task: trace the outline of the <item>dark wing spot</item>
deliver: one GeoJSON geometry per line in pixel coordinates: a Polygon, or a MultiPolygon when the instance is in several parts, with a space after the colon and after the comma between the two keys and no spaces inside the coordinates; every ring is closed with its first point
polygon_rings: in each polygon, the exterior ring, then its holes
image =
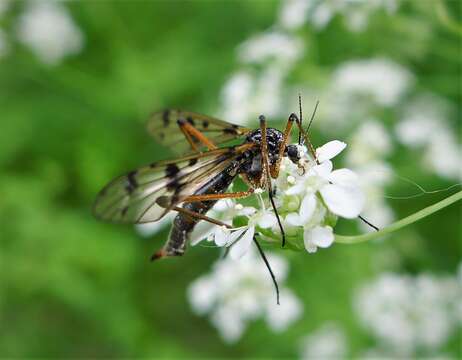
{"type": "Polygon", "coordinates": [[[181,187],[180,184],[177,179],[174,179],[167,184],[167,189],[176,193],[178,193],[179,192],[181,187]]]}
{"type": "Polygon", "coordinates": [[[177,165],[173,164],[169,164],[166,168],[165,173],[166,171],[166,176],[171,178],[175,177],[175,176],[180,170],[177,165]]]}
{"type": "Polygon", "coordinates": [[[164,126],[168,126],[170,121],[169,117],[170,113],[170,110],[165,110],[163,113],[162,117],[164,125],[164,126]]]}
{"type": "Polygon", "coordinates": [[[159,134],[160,139],[163,140],[165,137],[165,133],[161,132],[159,134]]]}
{"type": "Polygon", "coordinates": [[[193,126],[195,126],[195,123],[193,119],[191,119],[193,118],[189,116],[188,118],[187,116],[187,122],[193,126]]]}
{"type": "Polygon", "coordinates": [[[238,134],[237,130],[234,128],[226,128],[222,130],[224,131],[223,132],[226,134],[230,134],[234,135],[238,134]]]}
{"type": "Polygon", "coordinates": [[[123,216],[124,218],[128,210],[128,206],[125,206],[121,211],[122,218],[123,216]]]}
{"type": "Polygon", "coordinates": [[[129,173],[128,172],[127,178],[127,182],[125,187],[126,191],[130,194],[135,190],[138,185],[135,176],[137,172],[136,170],[129,173]]]}
{"type": "Polygon", "coordinates": [[[204,120],[202,124],[204,129],[207,129],[209,125],[209,122],[206,120],[204,120]]]}
{"type": "Polygon", "coordinates": [[[155,162],[152,163],[148,166],[151,168],[152,168],[156,167],[157,163],[155,162]]]}
{"type": "Polygon", "coordinates": [[[170,202],[170,198],[167,196],[161,196],[155,200],[156,204],[157,204],[162,207],[167,208],[169,206],[170,202]]]}
{"type": "Polygon", "coordinates": [[[232,127],[233,129],[237,129],[240,127],[237,125],[233,124],[232,127]]]}
{"type": "Polygon", "coordinates": [[[196,159],[198,158],[194,158],[189,161],[189,166],[192,166],[196,164],[198,160],[196,159]]]}

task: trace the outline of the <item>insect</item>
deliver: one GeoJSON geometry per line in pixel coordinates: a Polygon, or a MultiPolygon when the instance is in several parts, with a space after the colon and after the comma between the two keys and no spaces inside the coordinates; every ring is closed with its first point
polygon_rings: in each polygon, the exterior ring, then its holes
{"type": "MultiPolygon", "coordinates": [[[[93,210],[96,217],[103,220],[121,223],[145,223],[157,221],[171,211],[177,212],[168,240],[163,247],[152,256],[152,260],[168,257],[184,255],[189,235],[199,221],[207,221],[220,226],[230,226],[207,216],[208,212],[218,200],[229,198],[243,198],[250,195],[258,188],[266,189],[281,231],[283,247],[285,243],[285,234],[274,202],[271,180],[278,177],[281,161],[285,156],[298,165],[300,157],[298,146],[305,141],[315,160],[316,155],[305,131],[302,126],[302,115],[300,106],[300,118],[292,112],[283,131],[268,127],[264,115],[259,117],[260,126],[256,129],[246,128],[217,119],[192,112],[172,109],[154,113],[148,121],[148,132],[160,143],[182,154],[179,158],[156,162],[129,172],[115,179],[103,188],[97,197],[93,210]],[[228,187],[239,175],[247,185],[248,190],[237,192],[227,192],[228,187]],[[298,144],[288,144],[289,137],[295,123],[300,133],[298,144]],[[223,146],[226,142],[237,139],[243,139],[240,145],[223,146]]],[[[271,275],[278,295],[277,282],[266,258],[255,236],[254,241],[271,275]]]]}

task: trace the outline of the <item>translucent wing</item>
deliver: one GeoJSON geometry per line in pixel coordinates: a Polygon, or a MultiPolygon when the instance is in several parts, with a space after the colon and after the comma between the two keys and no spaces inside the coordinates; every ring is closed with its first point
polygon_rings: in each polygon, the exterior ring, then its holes
{"type": "MultiPolygon", "coordinates": [[[[156,141],[180,154],[191,152],[192,150],[184,135],[181,131],[177,123],[180,119],[188,122],[201,132],[216,145],[221,144],[239,137],[248,133],[251,129],[246,128],[207,116],[187,111],[170,109],[152,114],[147,125],[148,131],[156,140],[156,141]]],[[[199,149],[203,145],[198,143],[199,149]]]]}
{"type": "Polygon", "coordinates": [[[117,178],[111,182],[99,193],[93,208],[94,215],[103,220],[124,223],[143,223],[157,221],[175,206],[189,196],[193,194],[208,181],[227,168],[236,157],[252,145],[244,144],[245,145],[214,150],[208,152],[186,156],[180,159],[169,160],[156,163],[137,169],[117,178]]]}

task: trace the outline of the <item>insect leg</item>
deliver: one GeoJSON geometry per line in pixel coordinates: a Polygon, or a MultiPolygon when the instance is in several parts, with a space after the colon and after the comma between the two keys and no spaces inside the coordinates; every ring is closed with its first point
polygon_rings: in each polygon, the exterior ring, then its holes
{"type": "Polygon", "coordinates": [[[270,169],[271,177],[276,179],[278,176],[280,168],[280,166],[284,153],[287,144],[289,139],[290,134],[295,118],[291,114],[288,119],[284,132],[284,137],[279,149],[278,156],[276,162],[274,166],[270,166],[270,169]]]}
{"type": "MultiPolygon", "coordinates": [[[[151,261],[170,256],[178,255],[182,255],[184,249],[184,245],[180,248],[177,246],[172,246],[170,239],[164,246],[164,247],[155,253],[151,257],[151,261]]],[[[223,226],[227,228],[232,228],[232,226],[230,225],[202,214],[180,207],[173,207],[172,210],[182,213],[190,217],[206,221],[219,226],[223,226]]]]}
{"type": "Polygon", "coordinates": [[[307,134],[303,128],[300,121],[297,116],[296,114],[292,113],[291,116],[295,118],[295,121],[300,132],[303,137],[304,141],[304,143],[306,142],[308,149],[310,152],[314,160],[319,164],[319,162],[317,158],[315,150],[307,134]]]}
{"type": "Polygon", "coordinates": [[[242,198],[250,196],[254,191],[254,189],[250,189],[246,191],[245,191],[230,193],[205,194],[201,195],[192,195],[183,200],[183,202],[187,202],[206,201],[224,199],[238,198],[242,198]]]}
{"type": "Polygon", "coordinates": [[[357,217],[366,224],[375,230],[377,231],[381,230],[376,226],[374,225],[370,222],[360,215],[357,217]]]}
{"type": "Polygon", "coordinates": [[[180,118],[177,122],[180,129],[183,133],[193,149],[195,151],[200,152],[192,137],[196,138],[200,142],[204,145],[210,150],[217,149],[217,146],[211,141],[201,132],[188,122],[180,118]]]}
{"type": "Polygon", "coordinates": [[[261,147],[261,156],[263,164],[264,173],[263,180],[266,180],[269,197],[272,207],[275,213],[282,237],[282,247],[284,247],[286,240],[285,236],[285,232],[276,207],[274,202],[271,182],[270,169],[269,171],[268,157],[266,125],[266,118],[262,115],[259,117],[260,121],[260,127],[262,136],[261,147]]]}
{"type": "Polygon", "coordinates": [[[260,245],[256,238],[255,234],[253,237],[253,241],[254,241],[256,245],[260,255],[262,258],[269,272],[276,290],[276,292],[277,304],[280,305],[279,298],[279,289],[277,281],[275,276],[267,259],[265,254],[264,254],[263,250],[260,245]]]}

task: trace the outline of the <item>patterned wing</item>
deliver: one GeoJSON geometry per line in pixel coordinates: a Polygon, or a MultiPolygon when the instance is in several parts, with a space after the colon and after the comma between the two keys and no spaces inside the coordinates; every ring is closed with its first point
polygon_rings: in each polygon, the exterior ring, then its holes
{"type": "MultiPolygon", "coordinates": [[[[180,154],[191,152],[192,150],[184,135],[179,128],[177,121],[184,120],[188,122],[203,134],[216,145],[235,139],[248,133],[251,129],[246,128],[207,116],[187,111],[169,109],[153,114],[150,118],[147,125],[148,132],[154,137],[156,141],[169,148],[173,151],[180,154]]],[[[193,140],[197,143],[199,148],[204,147],[194,137],[193,140]]]]}
{"type": "Polygon", "coordinates": [[[208,181],[227,168],[234,158],[250,147],[248,143],[244,145],[214,150],[199,154],[193,154],[180,159],[163,161],[146,166],[130,172],[113,180],[99,193],[93,208],[93,212],[96,217],[103,220],[122,223],[143,223],[157,221],[175,206],[189,196],[193,194],[208,181]]]}

